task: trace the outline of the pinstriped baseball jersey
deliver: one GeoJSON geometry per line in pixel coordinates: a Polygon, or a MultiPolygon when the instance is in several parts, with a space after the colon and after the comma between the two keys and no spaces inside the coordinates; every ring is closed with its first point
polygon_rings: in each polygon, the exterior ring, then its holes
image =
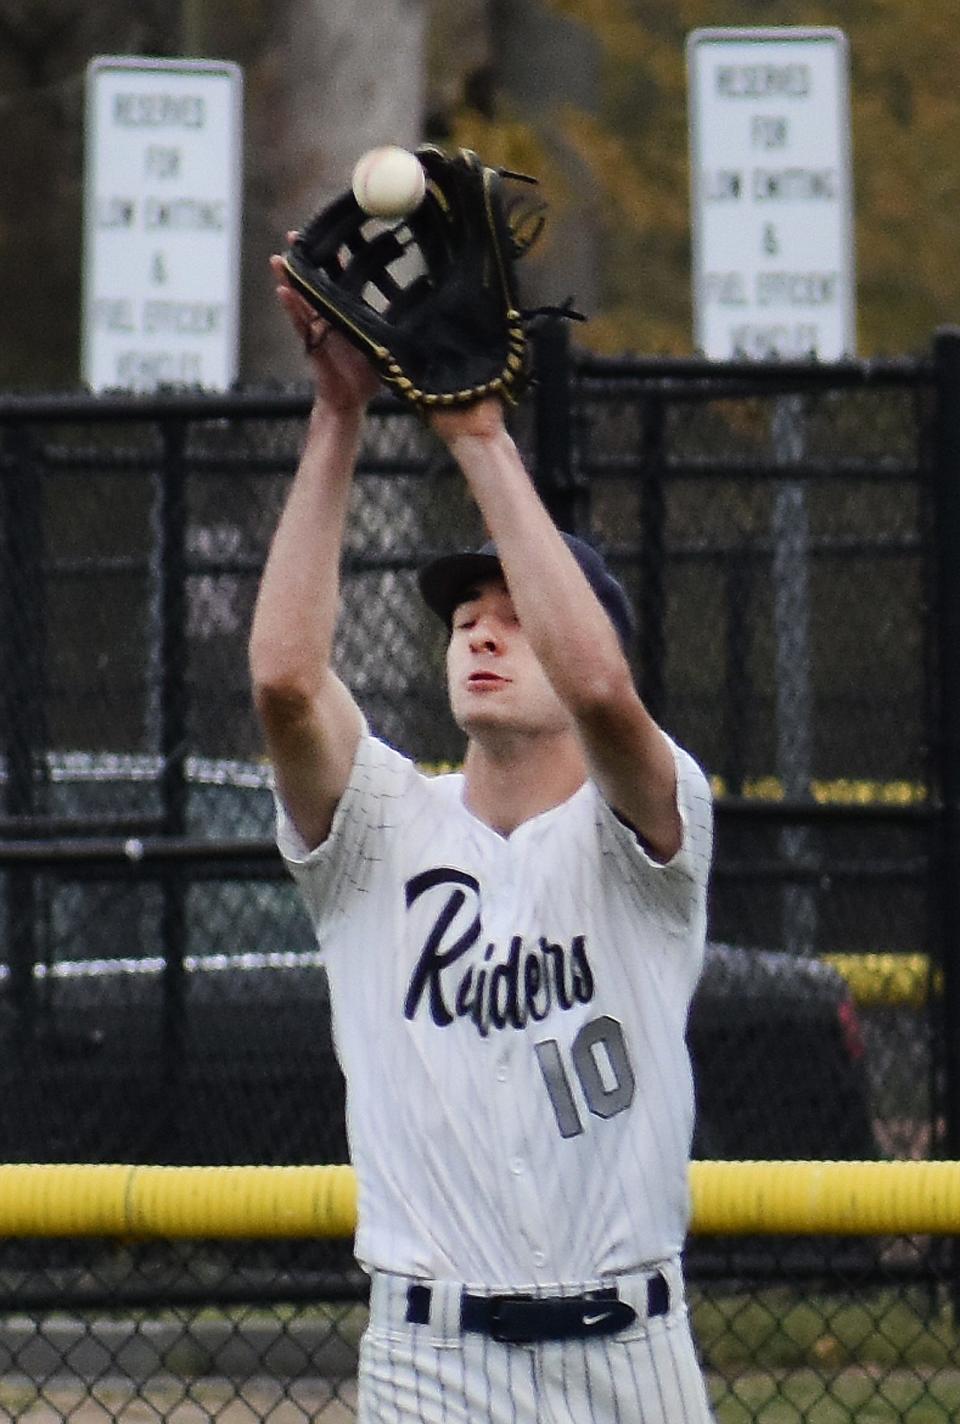
{"type": "Polygon", "coordinates": [[[709,786],[691,757],[674,746],[684,844],[667,866],[654,863],[588,780],[570,799],[501,836],[465,808],[461,775],[427,777],[401,755],[365,732],[327,841],[308,853],[280,805],[277,840],[307,905],[328,968],[336,1043],[347,1083],[347,1122],[360,1195],[356,1256],[368,1267],[409,1276],[458,1280],[503,1288],[591,1280],[678,1255],[685,1236],[688,1212],[687,1171],[693,1121],[692,1079],[684,1037],[687,1011],[702,963],[712,826],[709,786]]]}

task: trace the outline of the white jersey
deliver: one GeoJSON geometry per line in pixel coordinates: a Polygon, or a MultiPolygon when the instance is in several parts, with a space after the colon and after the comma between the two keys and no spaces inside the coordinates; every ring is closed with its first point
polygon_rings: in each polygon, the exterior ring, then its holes
{"type": "Polygon", "coordinates": [[[691,1070],[684,1037],[688,1008],[702,965],[712,825],[710,792],[701,770],[675,746],[683,847],[666,866],[654,862],[589,781],[559,806],[528,820],[505,839],[464,807],[462,775],[425,776],[406,758],[365,732],[327,841],[309,853],[280,806],[277,840],[308,907],[329,974],[335,1041],[347,1083],[347,1127],[359,1191],[358,1259],[371,1269],[499,1286],[593,1280],[677,1255],[688,1223],[688,1165],[694,1110],[691,1070]]]}

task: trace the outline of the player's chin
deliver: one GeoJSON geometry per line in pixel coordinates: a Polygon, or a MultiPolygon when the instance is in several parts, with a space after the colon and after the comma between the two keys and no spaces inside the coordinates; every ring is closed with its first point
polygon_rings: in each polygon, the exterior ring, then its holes
{"type": "Polygon", "coordinates": [[[452,706],[453,717],[459,728],[469,736],[486,728],[508,727],[515,719],[499,698],[489,695],[469,693],[454,700],[452,706]]]}
{"type": "Polygon", "coordinates": [[[493,725],[498,725],[501,719],[488,708],[474,704],[455,703],[452,708],[454,720],[460,729],[469,736],[476,730],[493,725]]]}

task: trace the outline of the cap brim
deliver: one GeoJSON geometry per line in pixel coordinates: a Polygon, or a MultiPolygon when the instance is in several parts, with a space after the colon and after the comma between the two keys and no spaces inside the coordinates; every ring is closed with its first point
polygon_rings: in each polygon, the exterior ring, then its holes
{"type": "Polygon", "coordinates": [[[418,584],[425,603],[450,627],[455,608],[462,602],[470,589],[486,580],[503,576],[500,561],[495,555],[477,552],[462,552],[438,558],[418,572],[418,584]]]}

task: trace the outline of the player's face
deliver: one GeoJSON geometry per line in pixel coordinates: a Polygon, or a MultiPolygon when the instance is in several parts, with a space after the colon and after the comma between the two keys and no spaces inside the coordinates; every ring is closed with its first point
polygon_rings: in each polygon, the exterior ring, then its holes
{"type": "Polygon", "coordinates": [[[471,736],[495,727],[528,732],[556,733],[572,725],[570,717],[547,678],[522,629],[503,580],[497,579],[480,584],[454,612],[447,654],[447,675],[451,708],[458,725],[471,736]]]}

